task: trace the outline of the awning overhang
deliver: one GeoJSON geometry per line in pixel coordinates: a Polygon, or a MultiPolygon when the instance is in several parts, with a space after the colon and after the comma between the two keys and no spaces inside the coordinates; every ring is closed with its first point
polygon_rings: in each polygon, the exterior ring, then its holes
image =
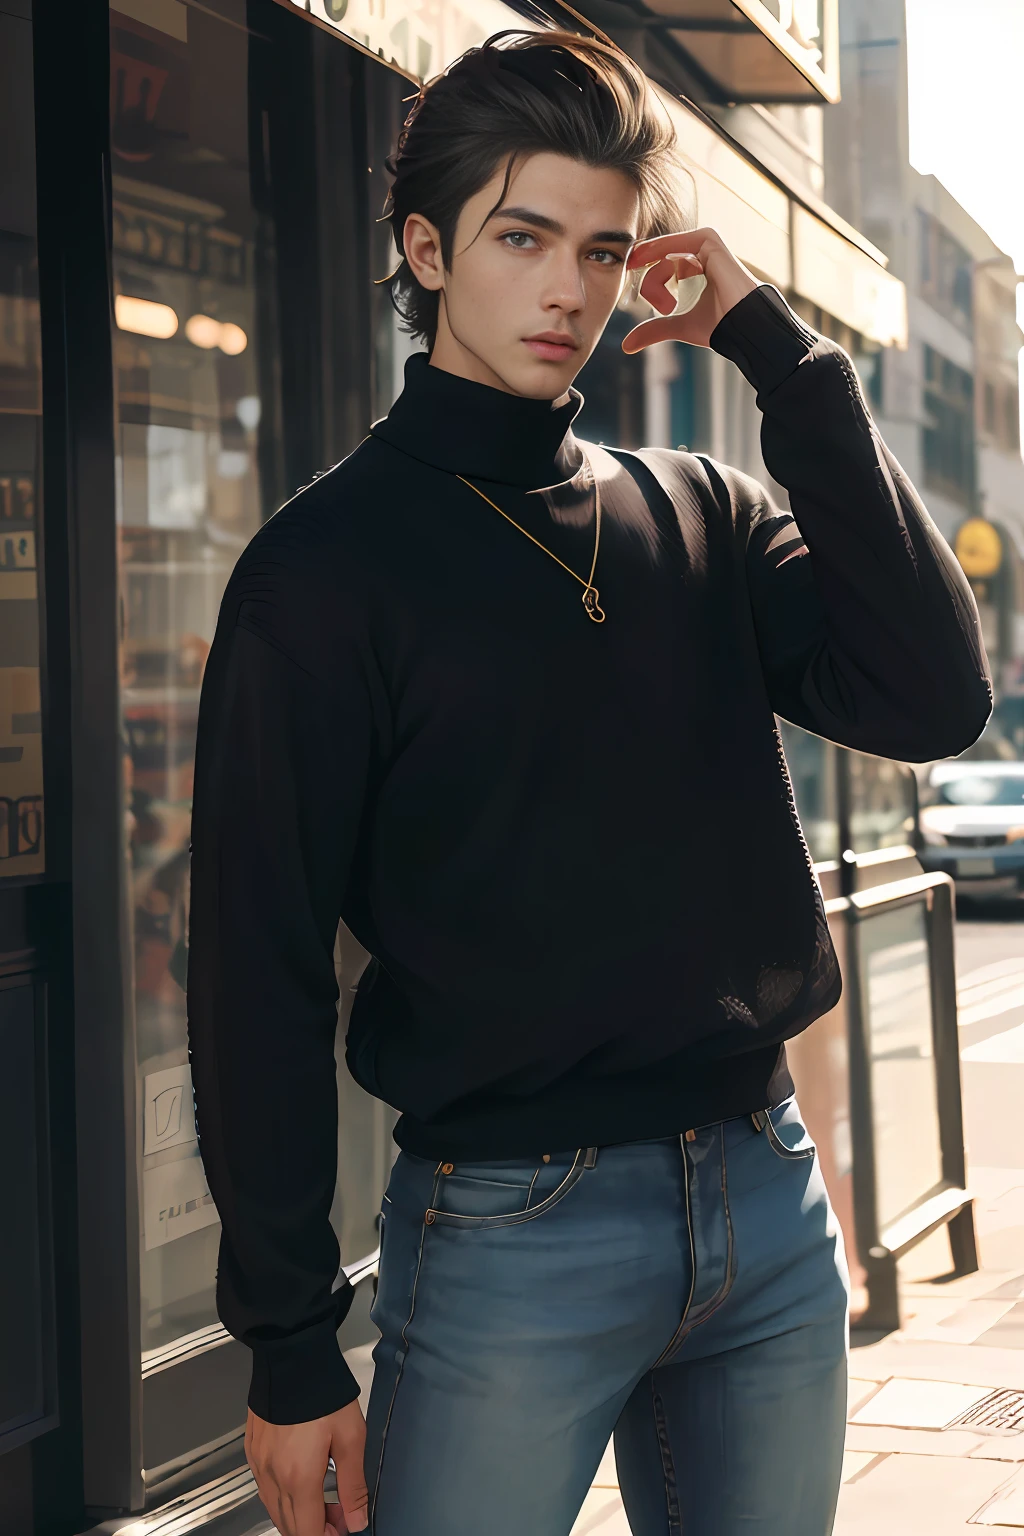
{"type": "Polygon", "coordinates": [[[652,25],[663,27],[693,60],[710,83],[730,102],[781,103],[836,102],[839,95],[838,0],[643,0],[652,25]]]}

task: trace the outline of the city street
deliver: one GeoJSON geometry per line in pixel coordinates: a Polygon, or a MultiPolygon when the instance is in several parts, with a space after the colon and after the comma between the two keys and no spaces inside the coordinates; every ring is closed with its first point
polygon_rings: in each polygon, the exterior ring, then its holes
{"type": "MultiPolygon", "coordinates": [[[[941,1229],[902,1261],[903,1328],[875,1342],[855,1336],[851,1362],[850,1421],[836,1536],[965,1536],[980,1526],[1024,1529],[1024,1137],[1021,1133],[1021,1107],[1024,1102],[1024,906],[963,910],[956,930],[958,993],[969,1181],[975,1195],[982,1268],[978,1274],[951,1279],[948,1242],[941,1229]],[[1007,1395],[990,1403],[997,1390],[1007,1395]]],[[[609,1449],[572,1536],[629,1536],[609,1449]]]]}

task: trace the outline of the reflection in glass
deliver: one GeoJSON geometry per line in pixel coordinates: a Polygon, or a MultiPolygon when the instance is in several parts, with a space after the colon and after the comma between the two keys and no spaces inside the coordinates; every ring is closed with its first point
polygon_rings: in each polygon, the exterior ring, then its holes
{"type": "MultiPolygon", "coordinates": [[[[385,197],[383,163],[401,120],[407,83],[272,3],[249,0],[250,32],[198,6],[111,9],[112,190],[123,758],[128,807],[136,1047],[142,1135],[142,1350],[148,1352],[216,1322],[214,1287],[220,1228],[199,1155],[189,1073],[184,985],[189,907],[189,844],[196,730],[202,677],[227,579],[245,545],[295,488],[353,448],[399,387],[392,309],[370,278],[387,269],[389,227],[372,223],[385,197]],[[367,157],[376,167],[372,207],[352,206],[372,185],[348,182],[352,134],[368,130],[367,157]],[[310,167],[325,177],[320,193],[310,167]]],[[[344,1262],[353,1262],[377,1247],[376,1217],[390,1161],[393,1113],[357,1090],[342,1066],[339,1078],[342,1185],[335,1211],[344,1262]]]]}
{"type": "Polygon", "coordinates": [[[40,490],[42,403],[33,138],[31,21],[11,13],[0,15],[0,54],[10,66],[4,72],[4,100],[0,122],[0,349],[0,878],[41,874],[45,869],[37,557],[37,518],[40,490]]]}
{"type": "Polygon", "coordinates": [[[933,1191],[942,1179],[941,1151],[925,907],[920,903],[872,915],[859,924],[861,982],[870,1056],[879,1226],[885,1227],[933,1191]]]}
{"type": "Polygon", "coordinates": [[[122,614],[122,723],[130,834],[136,1031],[143,1126],[142,1213],[142,1347],[145,1352],[216,1321],[213,1287],[220,1228],[199,1157],[188,1068],[182,966],[187,925],[192,776],[200,685],[224,587],[237,557],[270,509],[261,505],[252,401],[261,399],[254,350],[236,342],[255,334],[254,213],[251,205],[247,156],[247,34],[196,12],[181,13],[168,33],[116,11],[111,11],[115,356],[118,416],[118,517],[122,614]],[[209,91],[211,70],[217,71],[219,111],[210,113],[192,93],[209,91]]]}

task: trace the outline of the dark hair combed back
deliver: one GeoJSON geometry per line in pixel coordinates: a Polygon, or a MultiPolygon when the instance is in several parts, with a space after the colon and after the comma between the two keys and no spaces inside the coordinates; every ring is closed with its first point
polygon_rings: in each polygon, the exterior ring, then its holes
{"type": "Polygon", "coordinates": [[[515,159],[543,151],[560,154],[593,167],[621,170],[636,186],[640,201],[639,238],[693,226],[685,192],[686,176],[675,154],[675,133],[667,112],[651,100],[644,75],[628,56],[609,44],[564,32],[532,32],[509,28],[464,53],[446,71],[423,85],[406,119],[394,153],[385,164],[393,179],[387,209],[400,262],[389,278],[391,299],[408,332],[433,347],[437,329],[439,294],[421,287],[404,256],[403,233],[407,217],[415,211],[431,221],[440,232],[444,265],[450,271],[455,230],[461,210],[505,162],[504,186],[496,207],[505,199],[515,159]]]}

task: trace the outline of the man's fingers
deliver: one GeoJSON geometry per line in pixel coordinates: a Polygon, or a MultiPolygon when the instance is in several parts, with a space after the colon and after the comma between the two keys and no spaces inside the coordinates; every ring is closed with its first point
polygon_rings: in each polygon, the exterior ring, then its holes
{"type": "Polygon", "coordinates": [[[346,1454],[339,1463],[337,1449],[335,1455],[339,1507],[343,1513],[345,1524],[339,1528],[353,1533],[364,1531],[368,1523],[368,1494],[363,1471],[361,1446],[357,1455],[346,1454]]]}
{"type": "Polygon", "coordinates": [[[626,261],[627,269],[649,266],[674,252],[699,254],[705,244],[718,238],[712,229],[702,228],[692,231],[682,231],[654,237],[636,242],[630,249],[626,261]]]}
{"type": "Polygon", "coordinates": [[[640,295],[662,314],[667,315],[676,307],[676,300],[666,287],[669,281],[702,275],[703,269],[697,256],[690,253],[670,252],[646,272],[640,286],[640,295]]]}
{"type": "Polygon", "coordinates": [[[260,1499],[276,1530],[284,1535],[287,1530],[282,1504],[278,1489],[266,1479],[257,1477],[257,1487],[260,1499]]]}
{"type": "Polygon", "coordinates": [[[326,1520],[324,1536],[335,1536],[335,1532],[342,1533],[347,1532],[348,1528],[343,1509],[340,1504],[330,1504],[325,1507],[326,1520]]]}
{"type": "Polygon", "coordinates": [[[325,1536],[325,1508],[322,1485],[282,1492],[281,1507],[285,1522],[284,1527],[279,1527],[282,1536],[325,1536]]]}
{"type": "Polygon", "coordinates": [[[642,322],[627,334],[622,343],[622,351],[628,355],[642,350],[646,347],[665,340],[680,340],[680,324],[688,317],[672,316],[665,316],[642,322]]]}
{"type": "Polygon", "coordinates": [[[343,1499],[339,1488],[340,1505],[336,1506],[342,1511],[345,1524],[340,1528],[352,1533],[364,1532],[368,1527],[368,1495],[365,1482],[361,1482],[360,1487],[351,1490],[343,1499]]]}
{"type": "Polygon", "coordinates": [[[364,1531],[368,1523],[368,1496],[364,1471],[365,1425],[358,1401],[354,1401],[339,1412],[335,1419],[336,1428],[332,1438],[331,1453],[335,1466],[338,1501],[347,1524],[341,1528],[353,1533],[364,1531]]]}
{"type": "MultiPolygon", "coordinates": [[[[328,1527],[323,1488],[333,1434],[337,1432],[336,1416],[332,1415],[305,1422],[281,1425],[267,1422],[251,1412],[247,1422],[246,1455],[267,1512],[282,1536],[324,1536],[328,1527]]],[[[356,1414],[363,1439],[366,1431],[356,1404],[356,1414]]]]}
{"type": "Polygon", "coordinates": [[[271,1463],[254,1470],[260,1497],[280,1536],[325,1536],[325,1508],[323,1496],[322,1477],[310,1476],[307,1468],[277,1465],[271,1463]]]}

